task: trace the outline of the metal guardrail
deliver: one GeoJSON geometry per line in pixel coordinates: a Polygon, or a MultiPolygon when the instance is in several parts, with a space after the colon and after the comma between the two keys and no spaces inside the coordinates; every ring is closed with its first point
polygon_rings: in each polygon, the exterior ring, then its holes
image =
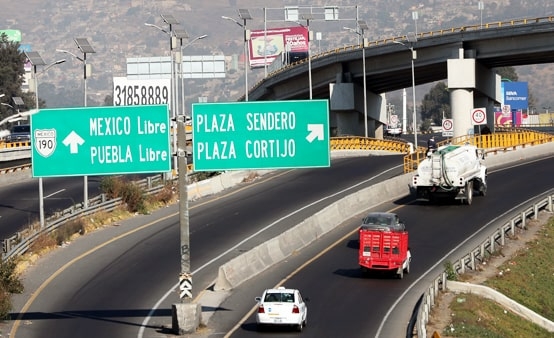
{"type": "MultiPolygon", "coordinates": [[[[52,232],[68,222],[102,211],[111,212],[123,203],[121,198],[117,198],[108,200],[104,194],[90,199],[89,200],[89,207],[85,209],[82,203],[71,207],[56,213],[52,216],[45,220],[45,225],[42,229],[38,224],[18,233],[11,237],[2,241],[2,260],[4,260],[22,255],[27,252],[34,242],[41,236],[52,232]]],[[[157,175],[133,183],[144,190],[146,194],[154,194],[163,189],[163,175],[157,175]]]]}
{"type": "MultiPolygon", "coordinates": [[[[506,244],[506,238],[516,236],[516,230],[525,231],[528,219],[537,219],[539,212],[545,210],[550,212],[554,212],[554,188],[547,193],[539,197],[532,203],[513,213],[510,220],[502,224],[493,232],[489,235],[487,239],[452,264],[453,271],[457,274],[462,274],[469,270],[475,271],[479,263],[483,263],[487,257],[494,253],[500,247],[506,244]]],[[[448,282],[448,271],[445,270],[438,276],[434,279],[423,295],[422,300],[418,308],[415,328],[417,332],[417,337],[427,337],[426,326],[429,321],[430,312],[435,304],[440,292],[446,290],[446,286],[448,282]]]]}

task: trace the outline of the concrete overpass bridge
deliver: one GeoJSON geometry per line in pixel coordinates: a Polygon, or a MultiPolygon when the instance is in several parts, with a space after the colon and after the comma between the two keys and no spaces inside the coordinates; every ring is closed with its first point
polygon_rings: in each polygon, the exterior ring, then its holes
{"type": "Polygon", "coordinates": [[[450,94],[455,137],[466,135],[469,129],[473,129],[469,115],[472,108],[486,107],[491,131],[494,123],[493,106],[501,101],[500,78],[492,69],[498,67],[550,63],[554,61],[554,16],[506,21],[420,33],[413,40],[406,36],[375,41],[365,43],[365,73],[362,56],[362,45],[338,49],[311,56],[311,61],[305,60],[278,69],[249,89],[249,100],[285,100],[309,98],[309,72],[311,68],[312,90],[313,99],[329,99],[331,111],[330,123],[333,135],[364,135],[363,77],[366,77],[366,95],[369,136],[381,138],[383,134],[383,126],[386,122],[386,104],[383,93],[412,87],[412,49],[416,51],[418,57],[414,60],[414,78],[416,86],[446,79],[450,94]]]}

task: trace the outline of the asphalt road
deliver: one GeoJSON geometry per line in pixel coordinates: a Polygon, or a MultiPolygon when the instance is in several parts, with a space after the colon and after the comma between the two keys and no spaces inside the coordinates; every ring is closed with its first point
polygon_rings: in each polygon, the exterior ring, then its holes
{"type": "MultiPolygon", "coordinates": [[[[101,231],[56,252],[28,272],[25,277],[27,292],[40,291],[32,294],[27,293],[16,298],[16,312],[12,315],[22,320],[13,323],[11,337],[43,337],[45,332],[54,337],[135,337],[143,330],[145,337],[164,337],[171,324],[171,304],[179,300],[172,290],[179,277],[179,225],[175,205],[150,215],[137,218],[110,229],[101,231]],[[141,328],[141,323],[149,313],[153,316],[145,328],[141,328]],[[72,263],[64,267],[69,257],[80,257],[72,263]],[[88,250],[92,250],[105,242],[102,248],[81,256],[88,250]],[[161,298],[157,311],[149,312],[161,298]],[[47,279],[53,271],[59,271],[53,278],[47,279]]],[[[323,207],[353,191],[389,178],[402,172],[402,155],[391,155],[333,160],[331,168],[279,171],[221,194],[190,203],[191,266],[193,273],[193,293],[197,294],[211,284],[221,263],[294,225],[323,207]]]]}
{"type": "MultiPolygon", "coordinates": [[[[300,289],[305,297],[310,297],[308,327],[302,332],[302,337],[399,337],[405,335],[407,321],[417,301],[429,284],[444,268],[443,263],[459,257],[451,251],[458,247],[464,247],[462,252],[466,253],[477,245],[477,238],[488,235],[495,226],[493,220],[509,211],[516,205],[554,187],[554,162],[550,159],[489,173],[489,188],[487,197],[476,197],[471,206],[454,203],[442,203],[438,205],[421,204],[408,197],[384,204],[376,210],[392,210],[400,215],[410,232],[410,246],[413,257],[410,274],[401,280],[382,274],[363,276],[357,264],[356,229],[360,225],[361,216],[349,219],[335,232],[308,249],[242,285],[221,306],[222,311],[216,312],[206,333],[210,337],[218,337],[220,332],[228,332],[238,323],[230,337],[271,336],[274,332],[257,332],[254,314],[254,297],[260,295],[264,289],[281,283],[289,287],[300,289]],[[296,272],[295,268],[317,256],[314,261],[296,272]],[[474,242],[463,242],[475,233],[474,242]],[[382,323],[383,317],[387,317],[388,323],[382,323]]],[[[280,337],[298,336],[294,330],[276,329],[280,337]]]]}

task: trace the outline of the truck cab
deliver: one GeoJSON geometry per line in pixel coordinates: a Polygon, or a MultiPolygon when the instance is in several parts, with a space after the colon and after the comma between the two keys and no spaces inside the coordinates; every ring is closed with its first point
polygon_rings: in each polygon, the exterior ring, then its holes
{"type": "Polygon", "coordinates": [[[372,270],[390,271],[395,273],[398,278],[402,279],[405,273],[409,273],[410,268],[411,256],[408,245],[408,234],[403,223],[396,214],[384,212],[372,212],[364,218],[358,232],[359,238],[359,264],[363,272],[368,272],[372,270]]]}

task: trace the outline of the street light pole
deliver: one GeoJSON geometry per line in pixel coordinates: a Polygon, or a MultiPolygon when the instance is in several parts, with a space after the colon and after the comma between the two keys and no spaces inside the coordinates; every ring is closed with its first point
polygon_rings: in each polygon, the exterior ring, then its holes
{"type": "Polygon", "coordinates": [[[365,31],[369,28],[367,24],[364,20],[357,20],[358,29],[362,32],[361,33],[357,30],[351,29],[353,28],[343,27],[343,28],[355,33],[362,37],[362,52],[363,84],[363,95],[364,125],[365,137],[368,138],[368,131],[367,108],[367,93],[366,70],[366,64],[365,49],[366,45],[365,38],[365,31]]]}
{"type": "MultiPolygon", "coordinates": [[[[172,142],[173,146],[173,152],[175,152],[177,148],[177,126],[175,121],[177,116],[176,107],[176,83],[175,68],[173,54],[174,41],[173,26],[180,23],[171,15],[161,15],[162,19],[169,27],[169,31],[166,30],[154,24],[146,23],[145,22],[145,26],[153,27],[168,35],[169,37],[170,68],[170,90],[171,100],[169,106],[172,118],[173,134],[172,142]]],[[[176,156],[174,156],[173,161],[173,168],[174,172],[178,171],[178,161],[176,156]]]]}
{"type": "MultiPolygon", "coordinates": [[[[87,77],[90,77],[91,71],[89,66],[86,61],[86,55],[89,53],[95,53],[95,51],[89,43],[88,39],[84,38],[74,38],[74,41],[78,48],[83,54],[83,58],[78,57],[77,55],[66,50],[57,49],[58,52],[60,52],[71,55],[76,59],[83,63],[84,94],[84,107],[87,107],[87,77]]],[[[83,178],[84,191],[83,192],[83,207],[88,209],[88,176],[84,175],[83,178]]]]}
{"type": "Polygon", "coordinates": [[[239,22],[233,18],[226,16],[222,16],[222,20],[223,19],[235,22],[238,25],[243,28],[244,52],[244,60],[245,82],[245,101],[250,101],[248,96],[249,92],[248,81],[248,71],[249,49],[248,45],[249,37],[249,30],[247,30],[247,20],[251,20],[252,17],[248,9],[239,9],[238,12],[239,18],[243,19],[243,23],[239,22]]]}
{"type": "MultiPolygon", "coordinates": [[[[44,61],[38,52],[25,52],[26,57],[28,58],[31,63],[33,67],[33,75],[35,95],[35,108],[37,113],[39,109],[38,86],[37,65],[46,66],[43,71],[44,72],[51,68],[53,66],[65,62],[65,59],[62,59],[48,65],[44,61]]],[[[44,228],[45,224],[44,213],[44,203],[43,182],[42,177],[39,177],[39,220],[41,228],[44,228]]]]}
{"type": "MultiPolygon", "coordinates": [[[[180,67],[181,85],[181,95],[182,103],[183,115],[186,115],[186,103],[184,85],[183,59],[182,61],[181,59],[180,67]]],[[[183,57],[183,50],[194,43],[195,42],[202,39],[206,38],[208,35],[204,34],[205,35],[198,36],[193,39],[189,42],[187,44],[183,45],[181,40],[180,48],[181,58],[183,57]]]]}
{"type": "Polygon", "coordinates": [[[415,76],[414,62],[417,57],[417,53],[412,46],[408,46],[404,43],[399,41],[393,40],[393,44],[394,43],[402,45],[407,48],[411,51],[411,69],[412,85],[413,107],[413,119],[414,141],[414,148],[416,151],[418,146],[417,133],[417,113],[416,109],[415,76]]]}
{"type": "Polygon", "coordinates": [[[483,15],[484,5],[483,1],[479,1],[478,4],[478,8],[480,11],[480,29],[484,28],[483,27],[483,15]]]}
{"type": "Polygon", "coordinates": [[[311,61],[311,42],[310,20],[314,19],[312,14],[304,14],[303,16],[302,14],[302,19],[306,20],[308,33],[308,59],[309,91],[309,99],[311,100],[313,97],[312,82],[311,61]]]}

